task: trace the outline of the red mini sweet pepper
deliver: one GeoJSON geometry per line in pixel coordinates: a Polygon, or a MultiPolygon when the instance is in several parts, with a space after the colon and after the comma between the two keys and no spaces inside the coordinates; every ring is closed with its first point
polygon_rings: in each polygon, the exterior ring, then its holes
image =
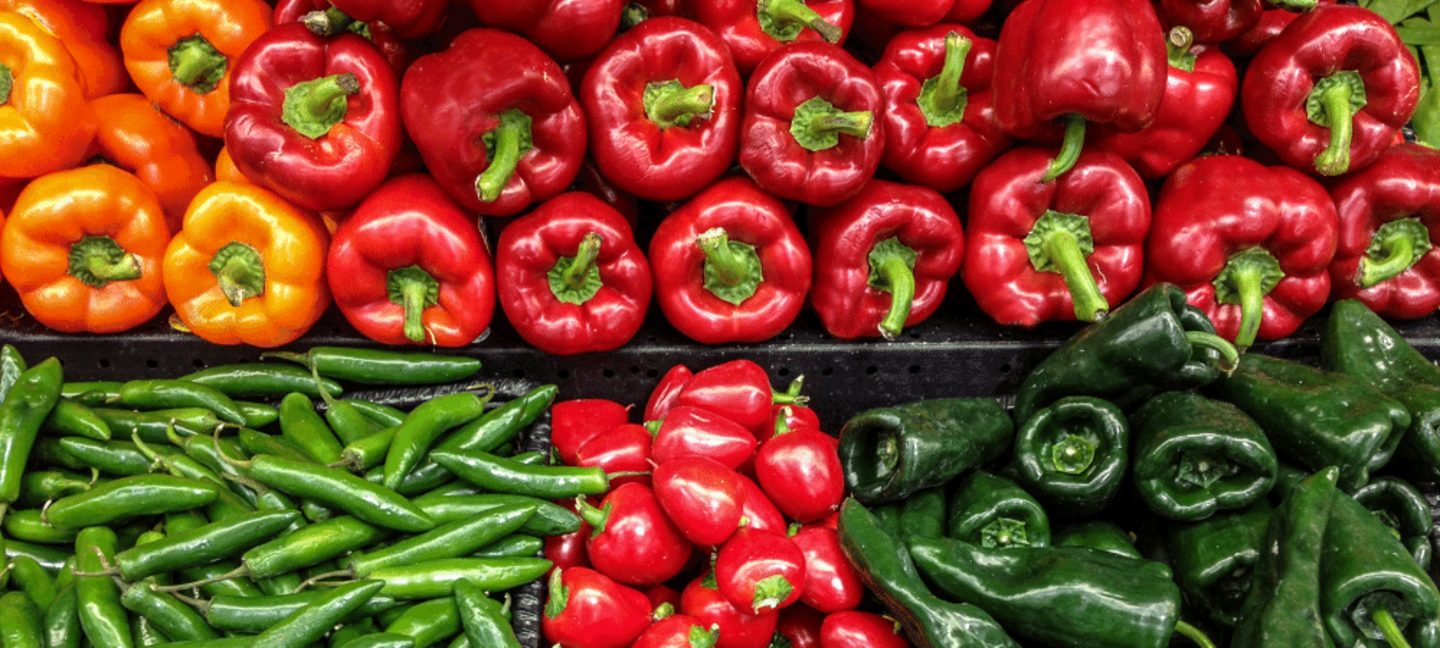
{"type": "Polygon", "coordinates": [[[495,249],[499,301],[508,319],[524,340],[549,354],[564,355],[617,349],[631,339],[643,323],[653,291],[650,266],[623,215],[598,198],[585,192],[568,192],[545,201],[535,209],[509,223],[502,230],[495,249]]]}
{"type": "Polygon", "coordinates": [[[494,312],[495,284],[493,265],[474,218],[445,193],[427,174],[408,174],[391,179],[369,195],[337,229],[327,256],[327,275],[336,304],[349,322],[362,334],[375,341],[393,345],[414,344],[453,347],[469,344],[486,331],[494,312]]]}
{"type": "Polygon", "coordinates": [[[1419,97],[1419,71],[1415,58],[1411,56],[1392,25],[1374,12],[1356,5],[1319,6],[1292,21],[1249,61],[1241,89],[1241,102],[1245,121],[1256,140],[1273,150],[1285,164],[1308,172],[1331,176],[1364,168],[1379,156],[1417,109],[1419,97]]]}
{"type": "Polygon", "coordinates": [[[558,61],[568,61],[580,59],[596,54],[615,36],[626,4],[625,0],[529,0],[521,2],[510,0],[469,0],[469,5],[480,22],[487,26],[512,31],[525,37],[558,61]]]}
{"type": "Polygon", "coordinates": [[[331,0],[329,3],[348,16],[364,22],[381,22],[388,26],[404,39],[420,39],[435,33],[446,19],[450,4],[449,0],[407,0],[403,1],[389,0],[331,0]]]}
{"type": "Polygon", "coordinates": [[[1219,334],[1243,348],[1258,340],[1274,340],[1290,334],[1326,303],[1330,293],[1329,265],[1335,254],[1338,224],[1334,203],[1318,181],[1288,166],[1268,167],[1252,159],[1234,155],[1200,156],[1176,170],[1164,184],[1157,199],[1145,252],[1148,259],[1143,285],[1170,282],[1185,290],[1188,302],[1208,314],[1219,334]]]}
{"type": "Polygon", "coordinates": [[[398,77],[376,45],[358,34],[344,33],[328,37],[315,34],[302,23],[291,23],[272,27],[254,41],[237,60],[230,76],[230,102],[225,121],[225,146],[234,165],[248,180],[271,190],[294,203],[320,212],[352,207],[383,182],[399,152],[402,137],[398,77]]]}
{"type": "MultiPolygon", "coordinates": [[[[1001,324],[1031,327],[1046,321],[1095,321],[1131,294],[1140,281],[1143,268],[1143,247],[1151,221],[1151,204],[1143,179],[1115,154],[1086,148],[1070,171],[1053,182],[1039,182],[1055,152],[1053,148],[1026,146],[1008,151],[978,175],[970,193],[966,258],[960,274],[980,308],[1001,324]]],[[[1158,263],[1172,263],[1170,257],[1156,257],[1158,263]]]]}
{"type": "Polygon", "coordinates": [[[742,358],[724,362],[693,373],[683,365],[677,365],[670,370],[656,387],[644,413],[647,421],[660,421],[675,407],[688,406],[703,409],[726,417],[740,424],[758,438],[770,424],[771,413],[776,405],[802,404],[809,399],[799,394],[804,382],[799,378],[791,382],[784,393],[772,390],[768,373],[762,366],[752,360],[742,358]]]}
{"type": "Polygon", "coordinates": [[[960,270],[965,251],[965,238],[959,217],[943,195],[924,187],[872,178],[856,196],[829,209],[812,210],[808,221],[814,248],[816,273],[810,301],[827,332],[843,340],[870,337],[896,338],[903,328],[914,326],[931,316],[943,301],[949,280],[960,270]]]}
{"type": "Polygon", "coordinates": [[[833,44],[843,44],[854,20],[855,8],[853,0],[694,0],[681,8],[681,14],[694,19],[719,33],[728,45],[742,74],[750,74],[768,54],[785,45],[798,42],[827,42],[833,44]]]}
{"type": "Polygon", "coordinates": [[[733,165],[739,146],[740,107],[745,87],[726,45],[715,32],[694,21],[671,16],[647,19],[614,39],[590,62],[578,94],[588,120],[591,156],[602,173],[619,188],[643,199],[658,201],[684,200],[715,181],[733,165]]]}
{"type": "Polygon", "coordinates": [[[782,198],[820,206],[833,205],[857,193],[878,167],[885,144],[884,121],[879,118],[885,104],[874,72],[841,47],[824,42],[808,41],[789,44],[766,57],[750,76],[747,86],[740,138],[739,164],[762,189],[782,198]]]}
{"type": "Polygon", "coordinates": [[[586,146],[586,124],[584,115],[559,64],[522,36],[492,28],[473,28],[460,33],[445,51],[424,55],[411,64],[401,81],[401,110],[403,122],[427,166],[441,186],[467,208],[487,216],[511,216],[533,204],[564,192],[580,170],[586,146]]]}
{"type": "Polygon", "coordinates": [[[731,176],[710,185],[660,222],[647,249],[654,279],[654,295],[667,320],[683,334],[701,343],[758,342],[773,338],[792,323],[803,306],[811,284],[811,255],[802,235],[783,203],[745,176],[731,176]]]}

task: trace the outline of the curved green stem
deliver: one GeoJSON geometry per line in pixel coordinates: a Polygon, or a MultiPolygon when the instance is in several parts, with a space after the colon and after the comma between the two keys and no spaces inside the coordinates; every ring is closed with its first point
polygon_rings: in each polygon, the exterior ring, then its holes
{"type": "Polygon", "coordinates": [[[674,126],[687,126],[695,119],[708,116],[713,109],[714,101],[714,87],[702,84],[686,88],[678,79],[661,82],[652,82],[646,85],[642,101],[647,117],[663,130],[674,126]]]}
{"type": "Polygon", "coordinates": [[[327,37],[337,35],[351,29],[351,25],[355,20],[336,7],[331,6],[324,10],[311,11],[303,16],[300,21],[309,31],[318,36],[327,37]]]}
{"type": "Polygon", "coordinates": [[[1057,472],[1074,475],[1081,475],[1093,463],[1096,445],[1084,436],[1066,433],[1052,448],[1051,457],[1051,467],[1057,472]]]}
{"type": "Polygon", "coordinates": [[[404,314],[403,331],[407,339],[416,342],[422,342],[427,338],[423,320],[423,313],[425,309],[438,303],[439,283],[431,274],[418,266],[413,265],[388,271],[386,277],[387,293],[390,301],[401,306],[404,314]]]}
{"type": "Polygon", "coordinates": [[[483,137],[490,160],[488,166],[476,179],[477,194],[483,202],[492,202],[498,198],[514,174],[519,161],[532,146],[531,119],[527,114],[517,110],[508,110],[501,114],[496,128],[486,133],[483,137]]]}
{"type": "Polygon", "coordinates": [[[876,243],[869,253],[870,274],[869,286],[891,293],[890,307],[877,327],[885,340],[893,340],[900,334],[913,307],[916,284],[913,270],[917,256],[915,250],[903,244],[895,236],[876,243]]]}
{"type": "Polygon", "coordinates": [[[1194,44],[1193,32],[1187,27],[1182,25],[1178,25],[1171,28],[1167,35],[1167,58],[1170,66],[1188,72],[1193,72],[1197,58],[1191,51],[1194,44]]]}
{"type": "Polygon", "coordinates": [[[1061,274],[1070,293],[1076,318],[1080,321],[1096,321],[1110,310],[1108,302],[1101,292],[1096,279],[1088,264],[1088,256],[1095,251],[1088,217],[1049,210],[1038,219],[1024,242],[1033,266],[1039,272],[1055,272],[1061,274]]]}
{"type": "Polygon", "coordinates": [[[1087,122],[1083,116],[1073,113],[1068,115],[1062,143],[1059,151],[1040,180],[1041,183],[1048,183],[1071,169],[1079,159],[1083,147],[1087,122]]]}
{"type": "Polygon", "coordinates": [[[1354,116],[1366,103],[1363,79],[1354,71],[1342,71],[1317,82],[1306,104],[1307,113],[1311,121],[1329,129],[1330,137],[1327,148],[1315,157],[1315,169],[1319,174],[1331,176],[1343,174],[1349,169],[1354,116]]]}
{"type": "Polygon", "coordinates": [[[138,257],[127,251],[109,236],[85,236],[70,246],[67,273],[90,287],[101,288],[114,281],[136,280],[143,275],[138,257]]]}
{"type": "Polygon", "coordinates": [[[1203,648],[1216,648],[1214,643],[1204,633],[1194,626],[1180,619],[1176,624],[1175,629],[1176,633],[1181,634],[1203,648]]]}
{"type": "Polygon", "coordinates": [[[759,0],[757,6],[757,17],[764,32],[781,41],[791,41],[796,39],[801,31],[807,27],[820,34],[823,39],[831,43],[838,43],[843,34],[839,27],[827,22],[814,10],[807,6],[803,0],[759,0]]]}
{"type": "Polygon", "coordinates": [[[348,72],[309,80],[295,84],[285,90],[285,97],[282,104],[281,120],[301,134],[311,139],[317,139],[327,134],[332,127],[344,120],[348,107],[348,97],[361,91],[357,76],[348,72]]]}
{"type": "Polygon", "coordinates": [[[704,272],[704,287],[717,297],[731,304],[739,305],[755,293],[762,278],[762,265],[754,246],[730,240],[725,230],[717,227],[700,234],[696,239],[696,244],[700,247],[706,258],[704,272]]]}
{"type": "Polygon", "coordinates": [[[968,54],[972,47],[972,41],[955,32],[949,32],[944,39],[945,59],[939,74],[924,81],[916,101],[928,125],[935,128],[941,128],[962,121],[968,101],[968,92],[961,82],[968,54]]]}
{"type": "Polygon", "coordinates": [[[603,238],[598,232],[588,232],[582,238],[574,257],[560,258],[548,273],[549,286],[556,299],[564,303],[583,304],[593,297],[603,285],[596,262],[603,238]]]}
{"type": "Polygon", "coordinates": [[[812,151],[825,150],[837,146],[841,133],[859,138],[866,138],[870,133],[874,118],[872,113],[868,111],[845,112],[840,110],[823,98],[816,96],[798,105],[792,118],[790,133],[801,146],[812,151]]]}
{"type": "Polygon", "coordinates": [[[1253,344],[1258,334],[1264,309],[1264,297],[1284,278],[1284,273],[1275,257],[1262,248],[1255,247],[1238,253],[1232,256],[1214,281],[1216,301],[1220,303],[1238,304],[1241,309],[1241,320],[1234,342],[1236,347],[1243,350],[1253,344]]]}
{"type": "Polygon", "coordinates": [[[1395,277],[1406,271],[1432,248],[1428,230],[1418,218],[1411,217],[1389,221],[1377,229],[1366,251],[1366,256],[1360,258],[1356,280],[1361,287],[1368,288],[1395,277]]]}
{"type": "Polygon", "coordinates": [[[178,40],[168,49],[168,62],[174,81],[188,87],[198,94],[206,94],[216,89],[223,78],[228,65],[228,58],[217,50],[209,41],[198,33],[178,40]]]}
{"type": "Polygon", "coordinates": [[[1410,644],[1404,635],[1390,611],[1382,606],[1377,606],[1372,610],[1371,617],[1384,636],[1385,640],[1394,648],[1410,648],[1410,644]]]}
{"type": "Polygon", "coordinates": [[[1234,345],[1219,335],[1202,331],[1186,331],[1185,335],[1191,346],[1218,351],[1223,363],[1218,367],[1229,376],[1238,366],[1240,357],[1240,350],[1234,345]]]}

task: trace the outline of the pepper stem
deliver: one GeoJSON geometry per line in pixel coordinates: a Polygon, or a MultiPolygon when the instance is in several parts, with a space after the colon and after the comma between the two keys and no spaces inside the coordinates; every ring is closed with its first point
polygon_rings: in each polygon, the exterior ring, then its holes
{"type": "Polygon", "coordinates": [[[324,10],[311,11],[303,16],[300,21],[310,32],[318,36],[327,37],[337,35],[350,30],[354,19],[336,7],[331,6],[324,10]]]}
{"type": "Polygon", "coordinates": [[[582,238],[574,257],[561,257],[547,274],[551,291],[560,302],[574,304],[583,304],[596,295],[603,284],[596,261],[603,238],[598,232],[588,232],[582,238]]]}
{"type": "Polygon", "coordinates": [[[533,147],[531,117],[522,111],[511,109],[500,114],[497,127],[485,133],[482,138],[489,158],[489,165],[476,179],[477,194],[483,202],[492,202],[500,196],[514,174],[520,159],[533,147]]]}
{"type": "Polygon", "coordinates": [[[139,279],[142,273],[138,257],[127,251],[109,236],[85,236],[70,246],[67,273],[91,288],[101,288],[114,281],[123,281],[139,279]]]}
{"type": "Polygon", "coordinates": [[[614,505],[608,502],[603,508],[598,508],[588,503],[583,495],[575,497],[576,513],[587,523],[592,527],[591,539],[604,532],[614,505]]]}
{"type": "Polygon", "coordinates": [[[1264,309],[1264,298],[1285,275],[1276,258],[1263,248],[1255,247],[1235,254],[1227,261],[1226,265],[1213,281],[1216,301],[1220,303],[1237,304],[1241,307],[1241,320],[1234,342],[1235,346],[1242,350],[1253,344],[1258,334],[1264,309]]]}
{"type": "Polygon", "coordinates": [[[915,250],[899,241],[895,236],[875,243],[868,256],[870,271],[868,283],[871,288],[891,293],[890,307],[878,326],[879,331],[885,340],[893,340],[900,334],[913,307],[916,285],[913,270],[917,257],[915,250]]]}
{"type": "Polygon", "coordinates": [[[563,614],[567,606],[568,598],[568,588],[563,584],[562,575],[562,570],[557,568],[551,570],[547,585],[547,600],[544,610],[545,617],[553,619],[563,614]]]}
{"type": "Polygon", "coordinates": [[[942,128],[962,121],[968,101],[967,89],[961,83],[967,57],[973,42],[953,30],[944,38],[945,58],[940,74],[924,80],[916,102],[929,127],[942,128]]]}
{"type": "Polygon", "coordinates": [[[1068,114],[1062,143],[1059,151],[1042,177],[1038,182],[1045,183],[1052,181],[1071,169],[1078,161],[1083,147],[1087,122],[1083,116],[1075,113],[1068,114]]]}
{"type": "Polygon", "coordinates": [[[620,30],[625,31],[638,25],[645,20],[649,18],[649,10],[643,5],[637,2],[631,2],[626,4],[622,12],[621,17],[620,30]]]}
{"type": "Polygon", "coordinates": [[[9,102],[9,98],[12,91],[14,79],[13,72],[9,66],[0,63],[0,106],[9,102]]]}
{"type": "Polygon", "coordinates": [[[1175,627],[1175,631],[1203,648],[1216,648],[1211,639],[1200,630],[1194,626],[1182,620],[1177,620],[1175,627]]]}
{"type": "Polygon", "coordinates": [[[173,80],[199,94],[206,94],[216,89],[224,76],[229,62],[227,57],[221,53],[199,33],[177,40],[168,50],[168,64],[171,70],[173,80]]]}
{"type": "Polygon", "coordinates": [[[717,226],[697,236],[696,243],[705,254],[704,287],[718,298],[737,306],[754,294],[763,278],[763,271],[758,253],[752,245],[729,240],[727,232],[717,226]]]}
{"type": "Polygon", "coordinates": [[[250,245],[239,242],[231,242],[219,249],[208,264],[208,268],[216,278],[220,289],[230,304],[238,308],[246,298],[263,295],[265,287],[265,269],[263,259],[258,251],[250,245]]]}
{"type": "Polygon", "coordinates": [[[1228,376],[1238,367],[1240,356],[1240,350],[1221,336],[1203,331],[1186,331],[1185,335],[1191,346],[1214,350],[1220,355],[1222,362],[1219,368],[1228,376]]]}
{"type": "Polygon", "coordinates": [[[1357,284],[1363,288],[1368,288],[1399,275],[1407,270],[1432,248],[1428,230],[1418,218],[1411,217],[1390,221],[1377,228],[1366,251],[1366,256],[1360,259],[1356,279],[1357,284]]]}
{"type": "Polygon", "coordinates": [[[348,106],[348,97],[360,91],[359,79],[353,74],[348,72],[314,79],[295,84],[286,89],[281,112],[281,120],[309,139],[318,139],[328,133],[332,127],[344,120],[348,106]]]}
{"type": "Polygon", "coordinates": [[[1081,475],[1093,462],[1096,448],[1096,444],[1081,435],[1067,433],[1052,447],[1051,460],[1052,468],[1058,472],[1074,475],[1081,475]]]}
{"type": "Polygon", "coordinates": [[[807,27],[815,31],[828,43],[838,43],[843,35],[839,27],[828,22],[802,0],[757,0],[757,18],[762,30],[779,41],[794,41],[803,29],[807,27]]]}
{"type": "Polygon", "coordinates": [[[811,151],[825,150],[838,145],[840,135],[845,134],[860,138],[868,137],[873,123],[873,114],[868,111],[858,111],[848,112],[842,111],[823,98],[816,96],[798,105],[795,109],[790,128],[790,133],[801,146],[811,151]]]}
{"type": "Polygon", "coordinates": [[[1307,98],[1306,107],[1307,115],[1310,121],[1330,130],[1330,138],[1327,148],[1315,157],[1315,168],[1318,173],[1331,176],[1343,174],[1348,170],[1350,162],[1350,149],[1353,136],[1353,118],[1366,104],[1365,82],[1357,71],[1342,71],[1318,81],[1307,98]]]}
{"type": "Polygon", "coordinates": [[[689,126],[693,119],[708,117],[714,105],[714,86],[702,84],[686,88],[679,80],[672,80],[648,83],[643,94],[642,101],[647,117],[663,130],[675,126],[689,126]]]}
{"type": "Polygon", "coordinates": [[[431,274],[418,266],[412,265],[403,268],[393,269],[387,272],[386,279],[387,294],[390,301],[401,306],[404,314],[403,325],[403,332],[406,338],[414,342],[422,342],[427,338],[423,320],[424,309],[438,304],[439,282],[431,274]]]}
{"type": "Polygon", "coordinates": [[[228,572],[212,577],[191,582],[167,585],[151,584],[151,590],[158,592],[166,593],[198,589],[205,585],[237,579],[249,575],[249,567],[243,564],[228,572]]]}
{"type": "Polygon", "coordinates": [[[1048,209],[1036,222],[1031,231],[1023,240],[1033,266],[1038,272],[1054,272],[1062,275],[1071,297],[1076,318],[1081,321],[1096,321],[1109,311],[1109,303],[1101,292],[1087,259],[1094,251],[1094,244],[1088,217],[1048,209]]]}
{"type": "Polygon", "coordinates": [[[1371,613],[1371,617],[1392,648],[1410,648],[1410,644],[1405,637],[1398,624],[1389,610],[1383,606],[1376,606],[1371,613]]]}
{"type": "Polygon", "coordinates": [[[1017,519],[1000,517],[994,520],[981,529],[981,545],[986,548],[1002,548],[1010,546],[1027,546],[1031,544],[1028,538],[1026,523],[1017,519]]]}
{"type": "Polygon", "coordinates": [[[1187,72],[1194,72],[1197,56],[1191,52],[1194,42],[1193,31],[1184,25],[1178,25],[1171,28],[1167,35],[1167,58],[1170,66],[1187,72]]]}

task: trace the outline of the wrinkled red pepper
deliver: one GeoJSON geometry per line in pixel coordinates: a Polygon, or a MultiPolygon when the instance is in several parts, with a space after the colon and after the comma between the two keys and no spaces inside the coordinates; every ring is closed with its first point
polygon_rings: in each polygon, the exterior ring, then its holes
{"type": "Polygon", "coordinates": [[[1318,181],[1288,166],[1268,167],[1252,159],[1233,155],[1200,156],[1176,170],[1165,182],[1157,199],[1144,255],[1149,259],[1142,283],[1171,282],[1185,290],[1188,302],[1208,314],[1218,333],[1243,348],[1258,340],[1274,340],[1290,334],[1325,305],[1330,293],[1329,265],[1336,251],[1338,222],[1333,201],[1318,181]]]}
{"type": "Polygon", "coordinates": [[[630,340],[642,325],[652,293],[651,269],[624,216],[598,198],[585,192],[567,192],[546,201],[530,212],[506,224],[499,237],[495,251],[499,301],[509,321],[525,341],[550,354],[565,355],[617,349],[630,340]]]}
{"type": "Polygon", "coordinates": [[[991,88],[996,41],[978,36],[966,27],[953,24],[942,24],[931,27],[900,32],[891,39],[874,69],[885,99],[883,115],[886,142],[880,163],[909,183],[922,185],[943,193],[954,192],[969,184],[981,169],[1011,145],[1011,136],[1000,127],[993,108],[991,88]]]}
{"type": "Polygon", "coordinates": [[[811,255],[802,235],[783,203],[745,176],[731,176],[710,185],[660,222],[647,248],[654,275],[654,295],[668,321],[683,334],[701,343],[756,342],[771,339],[791,324],[803,306],[811,284],[811,255]]]}
{"type": "Polygon", "coordinates": [[[273,27],[253,41],[236,62],[230,76],[230,102],[225,121],[224,142],[232,162],[247,179],[311,210],[328,211],[354,206],[385,180],[400,150],[402,137],[398,77],[376,45],[356,34],[344,33],[329,37],[316,35],[303,24],[291,23],[273,27]]]}
{"type": "MultiPolygon", "coordinates": [[[[1046,321],[1094,321],[1122,302],[1138,285],[1143,270],[1144,244],[1151,221],[1151,204],[1144,182],[1134,170],[1116,155],[1087,148],[1069,172],[1051,183],[1039,182],[1055,149],[1027,146],[1008,151],[977,177],[970,193],[966,258],[960,275],[981,309],[1001,324],[1031,327],[1046,321]]],[[[1170,257],[1152,257],[1163,264],[1172,262],[1170,257]]]]}
{"type": "Polygon", "coordinates": [[[401,80],[401,113],[406,128],[435,179],[466,208],[487,216],[509,216],[565,191],[576,176],[584,158],[586,135],[585,116],[558,64],[525,38],[499,29],[473,28],[458,35],[444,51],[422,56],[413,63],[401,80]]]}
{"type": "Polygon", "coordinates": [[[352,18],[333,6],[329,0],[277,0],[272,17],[273,25],[279,25],[295,22],[304,22],[320,35],[333,35],[346,31],[356,33],[370,40],[385,56],[398,75],[403,73],[413,57],[410,45],[396,33],[393,27],[381,21],[364,22],[352,18]]]}
{"type": "Polygon", "coordinates": [[[853,0],[695,0],[682,7],[682,15],[692,18],[719,33],[728,45],[742,74],[749,76],[769,53],[787,44],[799,42],[827,42],[833,44],[843,44],[853,23],[855,9],[853,0]]]}
{"type": "Polygon", "coordinates": [[[1002,26],[997,46],[994,76],[994,106],[999,123],[1016,138],[1054,141],[1063,118],[1063,142],[1059,154],[1042,181],[1050,181],[1069,168],[1082,147],[1087,122],[1106,123],[1123,132],[1143,129],[1155,120],[1163,97],[1168,69],[1164,33],[1152,4],[1147,0],[1024,0],[1009,15],[1002,26]]]}
{"type": "Polygon", "coordinates": [[[1334,300],[1357,298],[1378,314],[1388,318],[1409,319],[1430,315],[1440,308],[1440,251],[1432,244],[1440,239],[1440,152],[1412,142],[1391,146],[1373,163],[1361,171],[1338,178],[1327,186],[1337,208],[1340,227],[1336,254],[1330,269],[1334,300]]]}
{"type": "MultiPolygon", "coordinates": [[[[1249,29],[1230,39],[1220,43],[1222,51],[1233,58],[1249,58],[1276,36],[1282,29],[1301,14],[1282,8],[1274,8],[1266,1],[1260,17],[1256,24],[1249,29]]],[[[1336,0],[1317,0],[1316,6],[1334,5],[1336,0]]]]}
{"type": "Polygon", "coordinates": [[[370,194],[342,223],[335,233],[327,258],[327,274],[336,305],[349,322],[365,337],[385,344],[457,347],[472,343],[487,330],[493,314],[495,299],[495,278],[491,258],[473,216],[461,208],[427,175],[418,173],[394,177],[370,194]]]}
{"type": "Polygon", "coordinates": [[[878,167],[885,144],[884,122],[880,117],[884,102],[875,74],[842,48],[822,41],[796,42],[765,58],[748,79],[741,129],[739,163],[762,189],[779,197],[819,206],[833,205],[857,193],[878,167]]]}
{"type": "Polygon", "coordinates": [[[1250,60],[1241,87],[1241,101],[1245,122],[1256,139],[1271,149],[1288,165],[1307,172],[1331,176],[1361,169],[1377,159],[1416,110],[1419,97],[1419,68],[1392,25],[1371,10],[1352,5],[1321,6],[1296,18],[1250,60]]]}
{"type": "Polygon", "coordinates": [[[1213,44],[1232,39],[1253,28],[1259,21],[1264,11],[1266,0],[1158,0],[1154,5],[1164,28],[1172,29],[1177,26],[1182,26],[1190,30],[1196,42],[1213,44]]]}
{"type": "Polygon", "coordinates": [[[626,4],[626,0],[469,0],[469,5],[480,22],[486,26],[507,30],[522,35],[555,59],[565,61],[580,59],[597,53],[615,36],[626,4]]]}
{"type": "Polygon", "coordinates": [[[933,314],[945,297],[948,281],[960,270],[966,246],[959,217],[944,196],[928,188],[873,178],[856,196],[833,207],[811,211],[809,221],[817,271],[810,301],[827,332],[840,339],[871,337],[896,338],[903,328],[915,326],[933,314]]]}
{"type": "Polygon", "coordinates": [[[578,95],[588,121],[591,154],[602,173],[622,189],[646,200],[673,201],[686,199],[720,177],[734,163],[739,144],[740,105],[745,87],[726,45],[715,32],[694,21],[671,16],[648,19],[616,38],[590,62],[578,95]]]}
{"type": "Polygon", "coordinates": [[[363,22],[369,23],[378,21],[388,25],[401,37],[407,39],[420,39],[435,33],[446,19],[450,4],[450,0],[330,0],[331,4],[346,15],[363,22]]]}

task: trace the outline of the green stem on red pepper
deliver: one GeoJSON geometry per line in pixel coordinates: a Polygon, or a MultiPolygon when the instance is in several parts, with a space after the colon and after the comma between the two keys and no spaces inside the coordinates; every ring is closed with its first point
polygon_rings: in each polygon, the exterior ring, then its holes
{"type": "Polygon", "coordinates": [[[876,243],[869,253],[870,274],[868,284],[875,289],[891,293],[891,305],[879,326],[881,334],[888,340],[893,339],[900,334],[912,308],[915,292],[915,279],[913,270],[917,257],[917,252],[899,241],[895,236],[876,243]]]}
{"type": "Polygon", "coordinates": [[[142,275],[138,258],[133,254],[128,252],[109,236],[90,236],[84,237],[70,246],[67,273],[90,287],[101,288],[113,281],[122,281],[138,279],[142,275]]]}
{"type": "Polygon", "coordinates": [[[1096,321],[1108,311],[1109,306],[1088,266],[1087,257],[1095,251],[1088,218],[1082,215],[1046,210],[1023,241],[1030,259],[1037,271],[1058,273],[1062,275],[1070,292],[1076,316],[1081,321],[1096,321]]]}
{"type": "Polygon", "coordinates": [[[489,158],[488,167],[476,178],[476,189],[482,201],[492,202],[498,198],[513,175],[519,161],[533,146],[531,116],[519,110],[512,109],[501,112],[497,127],[481,136],[489,158]]]}
{"type": "Polygon", "coordinates": [[[1366,251],[1366,256],[1360,259],[1356,280],[1360,286],[1368,288],[1397,276],[1410,268],[1433,247],[1428,231],[1418,217],[1410,217],[1387,222],[1376,230],[1366,251]]]}
{"type": "Polygon", "coordinates": [[[662,82],[651,82],[646,85],[642,100],[646,116],[663,130],[675,126],[688,126],[694,119],[707,117],[713,108],[715,96],[713,86],[703,84],[687,87],[678,80],[674,79],[662,82]]]}
{"type": "Polygon", "coordinates": [[[935,128],[942,128],[962,121],[968,102],[968,92],[961,82],[966,59],[974,43],[956,32],[949,32],[944,39],[945,59],[939,74],[924,81],[916,101],[928,125],[935,128]]]}
{"type": "Polygon", "coordinates": [[[327,37],[337,35],[346,31],[360,33],[359,29],[364,29],[367,33],[360,34],[369,40],[368,31],[363,22],[357,21],[333,5],[325,9],[313,11],[303,15],[300,21],[308,30],[317,35],[327,37]],[[363,26],[357,29],[356,25],[363,26]]]}
{"type": "Polygon", "coordinates": [[[1067,115],[1064,134],[1060,149],[1050,166],[1040,180],[1041,184],[1052,181],[1071,169],[1078,161],[1084,143],[1087,121],[1083,116],[1077,113],[1067,115]]]}
{"type": "Polygon", "coordinates": [[[344,73],[317,78],[296,84],[286,89],[281,116],[283,122],[310,139],[317,139],[328,133],[332,127],[345,119],[348,97],[360,92],[359,79],[352,73],[344,73]]]}
{"type": "Polygon", "coordinates": [[[845,134],[864,139],[869,135],[873,122],[873,114],[869,111],[843,112],[823,98],[816,96],[796,106],[791,124],[790,133],[800,145],[808,150],[815,151],[825,150],[838,145],[840,135],[845,134]]]}
{"type": "Polygon", "coordinates": [[[730,240],[725,230],[717,227],[700,234],[696,239],[696,243],[705,254],[704,277],[704,287],[718,298],[738,306],[755,293],[762,279],[763,274],[762,265],[754,246],[741,242],[730,240]]]}
{"type": "Polygon", "coordinates": [[[550,288],[555,296],[560,302],[574,304],[583,304],[593,297],[603,285],[596,260],[603,239],[601,235],[595,232],[588,232],[582,238],[575,256],[559,258],[555,265],[547,274],[550,288]]]}
{"type": "Polygon", "coordinates": [[[1167,54],[1169,66],[1188,72],[1194,72],[1197,56],[1191,51],[1194,44],[1194,34],[1189,28],[1182,25],[1178,25],[1171,28],[1167,35],[1167,54]]]}
{"type": "Polygon", "coordinates": [[[1350,147],[1353,134],[1353,118],[1367,103],[1364,81],[1358,71],[1346,70],[1317,81],[1306,102],[1306,112],[1310,121],[1330,130],[1329,146],[1315,158],[1315,168],[1319,173],[1330,176],[1344,174],[1350,167],[1350,147]]]}
{"type": "Polygon", "coordinates": [[[817,32],[827,42],[838,43],[843,33],[839,27],[827,22],[813,9],[807,6],[803,0],[759,0],[757,7],[757,18],[762,30],[767,34],[779,41],[794,41],[806,27],[817,32]]]}
{"type": "Polygon", "coordinates": [[[265,287],[265,268],[263,259],[255,248],[245,243],[231,242],[218,250],[208,264],[208,268],[216,278],[223,294],[232,306],[239,307],[245,299],[263,295],[265,287]]]}
{"type": "Polygon", "coordinates": [[[423,310],[438,303],[439,283],[432,274],[415,265],[391,270],[386,273],[386,288],[390,301],[402,306],[404,314],[403,330],[406,338],[418,342],[425,340],[426,333],[423,323],[423,310]]]}
{"type": "Polygon", "coordinates": [[[1241,306],[1241,320],[1234,342],[1235,346],[1241,349],[1247,348],[1255,342],[1260,326],[1264,308],[1263,299],[1279,282],[1285,275],[1276,258],[1267,250],[1255,246],[1230,257],[1224,268],[1214,279],[1215,298],[1218,303],[1237,304],[1241,306]]]}
{"type": "Polygon", "coordinates": [[[228,58],[217,50],[206,38],[198,34],[179,39],[168,49],[168,62],[174,80],[199,94],[206,94],[216,89],[224,77],[228,64],[228,58]]]}

